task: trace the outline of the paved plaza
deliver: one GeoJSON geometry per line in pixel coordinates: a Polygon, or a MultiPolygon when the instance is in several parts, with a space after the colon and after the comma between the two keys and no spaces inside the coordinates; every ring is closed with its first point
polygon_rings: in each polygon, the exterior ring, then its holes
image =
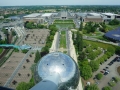
{"type": "Polygon", "coordinates": [[[20,62],[24,56],[26,54],[24,54],[20,52],[15,53],[17,52],[13,52],[13,53],[10,57],[5,63],[1,68],[0,66],[0,86],[4,86],[4,85],[11,75],[20,62]]]}
{"type": "Polygon", "coordinates": [[[41,47],[45,46],[46,42],[47,36],[49,36],[49,30],[47,29],[34,29],[36,30],[33,29],[31,30],[26,30],[26,36],[22,42],[21,41],[20,45],[27,44],[32,46],[33,47],[41,47]]]}

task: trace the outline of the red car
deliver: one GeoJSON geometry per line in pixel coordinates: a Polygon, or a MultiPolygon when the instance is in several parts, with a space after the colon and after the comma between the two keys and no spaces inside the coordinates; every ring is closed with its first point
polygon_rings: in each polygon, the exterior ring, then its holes
{"type": "Polygon", "coordinates": [[[104,71],[99,71],[102,73],[104,73],[104,71]]]}

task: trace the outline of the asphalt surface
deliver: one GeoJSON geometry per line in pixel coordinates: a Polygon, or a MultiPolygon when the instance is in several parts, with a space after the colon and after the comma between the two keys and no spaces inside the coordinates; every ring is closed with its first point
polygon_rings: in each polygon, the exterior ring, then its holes
{"type": "MultiPolygon", "coordinates": [[[[114,54],[114,55],[101,65],[100,65],[99,69],[95,72],[94,71],[93,76],[94,78],[96,74],[100,73],[100,71],[104,71],[103,68],[104,70],[107,66],[109,68],[107,69],[110,73],[107,75],[103,75],[103,78],[101,80],[97,80],[95,81],[99,83],[98,86],[100,89],[101,90],[104,86],[108,86],[108,82],[113,78],[111,77],[119,77],[119,74],[117,72],[117,67],[120,66],[120,62],[115,62],[110,66],[107,64],[110,63],[113,59],[114,61],[114,59],[117,55],[114,54]]],[[[111,89],[114,90],[120,90],[118,89],[111,89]]]]}

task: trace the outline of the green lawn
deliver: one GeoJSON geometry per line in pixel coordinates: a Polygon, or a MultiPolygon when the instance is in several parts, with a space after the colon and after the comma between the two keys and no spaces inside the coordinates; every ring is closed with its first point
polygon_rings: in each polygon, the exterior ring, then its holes
{"type": "Polygon", "coordinates": [[[70,24],[66,23],[57,23],[53,24],[57,26],[56,27],[60,29],[63,28],[69,28],[70,29],[75,27],[75,24],[71,23],[72,24],[68,23],[70,24]]]}
{"type": "Polygon", "coordinates": [[[83,40],[83,41],[88,43],[92,45],[94,45],[94,44],[100,47],[105,49],[109,47],[109,46],[113,46],[111,45],[99,42],[86,40],[83,40]]]}
{"type": "Polygon", "coordinates": [[[119,25],[107,25],[107,29],[109,30],[113,30],[119,27],[120,27],[120,23],[119,25]]]}
{"type": "Polygon", "coordinates": [[[74,23],[73,20],[55,20],[54,23],[74,23]]]}
{"type": "Polygon", "coordinates": [[[0,48],[0,54],[4,51],[2,50],[4,49],[0,48]]]}
{"type": "Polygon", "coordinates": [[[66,48],[66,35],[65,31],[61,31],[60,40],[60,48],[66,48]]]}

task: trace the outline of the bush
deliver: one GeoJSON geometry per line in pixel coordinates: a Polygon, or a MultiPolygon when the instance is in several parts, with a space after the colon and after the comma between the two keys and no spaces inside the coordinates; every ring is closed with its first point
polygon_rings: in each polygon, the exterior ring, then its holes
{"type": "Polygon", "coordinates": [[[117,83],[119,80],[120,82],[120,79],[117,77],[113,77],[114,81],[117,83]]]}
{"type": "Polygon", "coordinates": [[[100,73],[98,73],[96,76],[97,79],[99,80],[104,76],[100,73]]]}
{"type": "Polygon", "coordinates": [[[115,19],[111,21],[110,20],[109,25],[118,25],[119,23],[119,21],[115,19]]]}
{"type": "Polygon", "coordinates": [[[30,50],[25,49],[21,51],[23,52],[21,53],[26,53],[30,50]]]}
{"type": "Polygon", "coordinates": [[[16,52],[20,52],[18,51],[20,50],[15,48],[14,51],[16,52]]]}
{"type": "Polygon", "coordinates": [[[108,86],[105,86],[105,88],[104,86],[102,90],[110,90],[112,89],[108,86]]]}
{"type": "Polygon", "coordinates": [[[111,87],[115,86],[115,82],[111,81],[108,83],[111,87]]]}

